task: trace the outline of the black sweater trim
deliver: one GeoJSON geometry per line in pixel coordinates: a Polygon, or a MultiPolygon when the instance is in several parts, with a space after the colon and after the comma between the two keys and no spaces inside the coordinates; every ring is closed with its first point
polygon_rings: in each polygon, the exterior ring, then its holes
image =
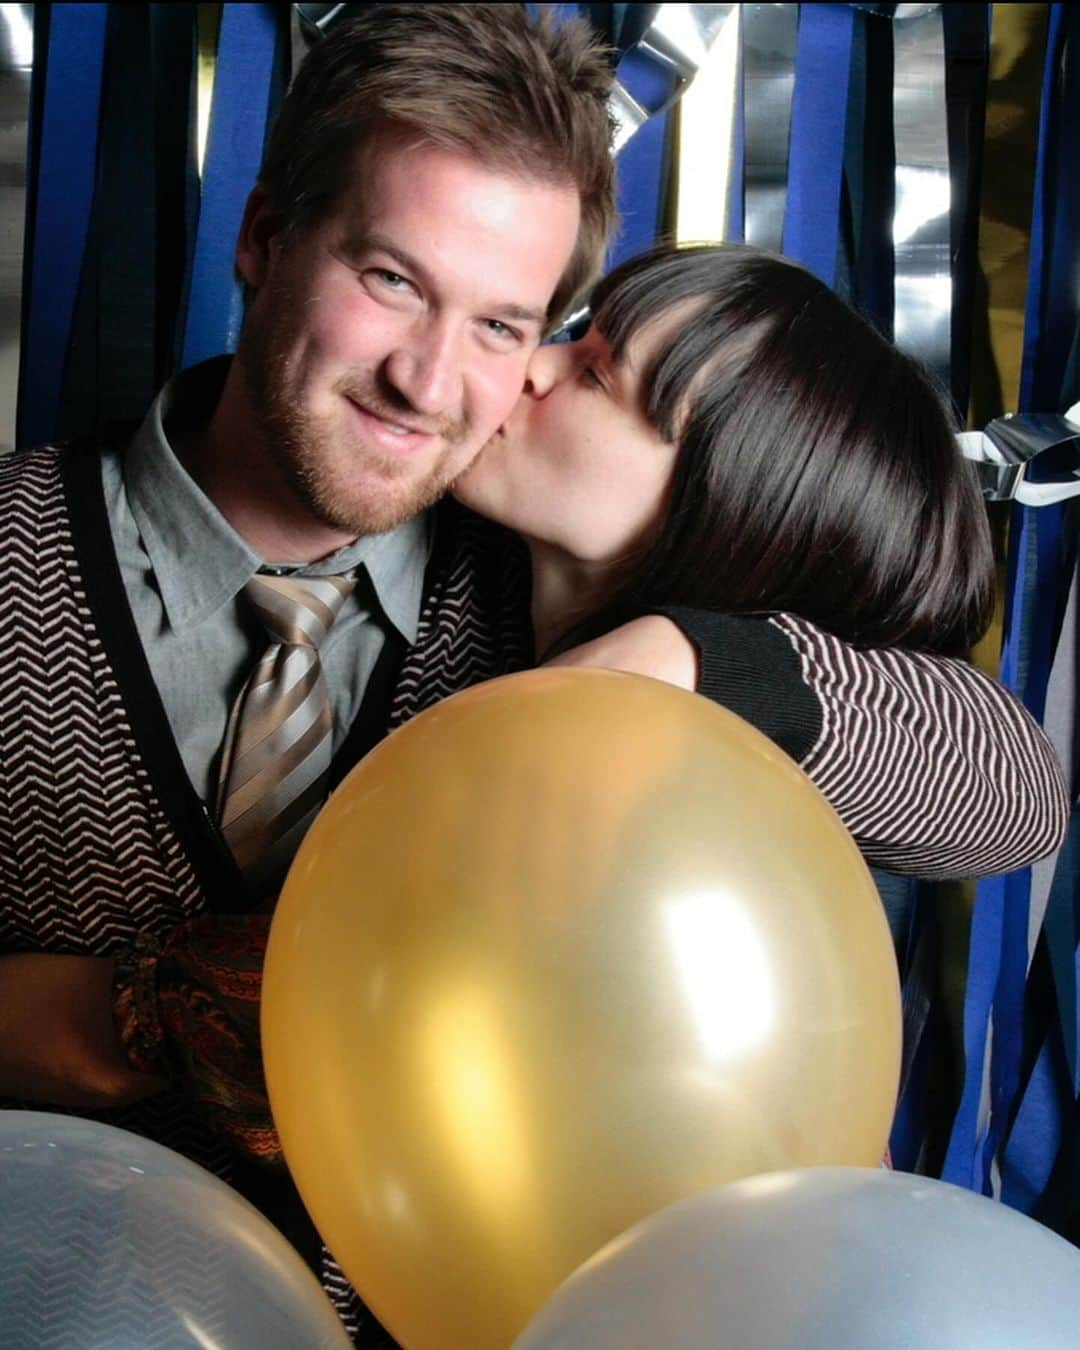
{"type": "Polygon", "coordinates": [[[61,472],[71,529],[83,587],[96,629],[116,677],[135,741],[159,800],[195,872],[210,909],[221,912],[245,912],[257,903],[203,802],[190,782],[148,663],[125,590],[106,509],[99,446],[86,442],[76,442],[61,451],[61,472]]]}
{"type": "Polygon", "coordinates": [[[823,712],[817,696],[804,679],[799,656],[786,634],[769,622],[767,615],[730,615],[672,605],[655,611],[674,621],[696,647],[701,665],[697,692],[726,707],[756,727],[797,762],[802,763],[819,740],[823,725],[823,712]]]}

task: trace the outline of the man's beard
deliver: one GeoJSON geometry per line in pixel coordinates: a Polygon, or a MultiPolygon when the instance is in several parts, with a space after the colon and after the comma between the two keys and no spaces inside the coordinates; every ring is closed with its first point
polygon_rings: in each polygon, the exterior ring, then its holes
{"type": "MultiPolygon", "coordinates": [[[[388,532],[429,508],[445,494],[455,473],[445,466],[450,453],[466,436],[465,422],[446,419],[424,421],[440,437],[448,450],[425,478],[410,482],[408,460],[380,456],[368,448],[359,467],[370,485],[350,493],[325,470],[338,459],[334,454],[334,429],[310,414],[288,395],[288,361],[283,345],[276,342],[277,333],[250,334],[240,359],[259,433],[269,454],[299,500],[317,521],[330,528],[357,537],[388,532]]],[[[419,420],[404,405],[394,410],[389,395],[369,388],[370,382],[354,376],[333,391],[392,422],[397,415],[413,425],[419,420]]]]}

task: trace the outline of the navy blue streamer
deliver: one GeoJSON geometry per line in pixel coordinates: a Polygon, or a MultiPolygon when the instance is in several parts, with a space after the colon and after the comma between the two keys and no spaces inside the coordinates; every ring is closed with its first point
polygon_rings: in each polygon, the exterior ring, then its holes
{"type": "Polygon", "coordinates": [[[95,433],[110,424],[138,422],[160,384],[172,373],[177,306],[188,264],[189,207],[194,169],[192,125],[195,41],[195,5],[183,3],[165,6],[109,5],[94,202],[78,296],[70,332],[56,432],[61,439],[95,433]]]}
{"type": "Polygon", "coordinates": [[[181,359],[184,366],[235,348],[243,318],[243,292],[234,270],[235,245],[247,197],[260,166],[267,127],[280,30],[277,8],[270,4],[231,4],[223,6],[200,210],[181,359]]]}
{"type": "Polygon", "coordinates": [[[43,21],[37,28],[37,36],[47,35],[43,60],[39,57],[34,70],[37,136],[31,147],[30,186],[23,291],[25,299],[16,444],[38,444],[54,437],[71,325],[77,296],[93,202],[107,8],[107,4],[74,4],[38,6],[43,21]]]}
{"type": "MultiPolygon", "coordinates": [[[[676,77],[651,57],[631,46],[621,54],[616,70],[617,77],[632,96],[646,109],[660,109],[641,126],[620,152],[616,165],[618,224],[616,236],[609,251],[608,266],[612,267],[651,247],[664,232],[670,169],[670,104],[676,88],[676,77]]],[[[623,24],[624,39],[637,37],[623,24]]]]}
{"type": "Polygon", "coordinates": [[[820,4],[800,6],[790,140],[788,193],[782,252],[805,265],[828,285],[835,286],[840,242],[841,198],[855,14],[851,5],[820,4]]]}

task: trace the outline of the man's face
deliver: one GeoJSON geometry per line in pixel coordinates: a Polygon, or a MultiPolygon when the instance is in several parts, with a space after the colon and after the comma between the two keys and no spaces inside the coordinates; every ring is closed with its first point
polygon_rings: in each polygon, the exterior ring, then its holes
{"type": "Polygon", "coordinates": [[[370,156],[370,172],[355,175],[336,210],[325,220],[283,243],[266,211],[249,214],[238,253],[239,270],[256,291],[238,354],[258,431],[286,485],[284,508],[351,536],[388,530],[434,502],[501,424],[521,392],[527,363],[541,336],[548,303],[574,249],[580,210],[576,189],[517,178],[481,166],[463,155],[429,147],[403,148],[390,141],[370,156]]]}

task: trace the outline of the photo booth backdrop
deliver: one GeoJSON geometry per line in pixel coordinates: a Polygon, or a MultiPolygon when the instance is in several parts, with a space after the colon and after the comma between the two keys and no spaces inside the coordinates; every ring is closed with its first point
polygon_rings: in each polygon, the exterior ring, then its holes
{"type": "MultiPolygon", "coordinates": [[[[611,250],[612,264],[661,238],[749,240],[801,260],[934,371],[960,416],[978,431],[1009,413],[1050,415],[1050,424],[1015,419],[1012,436],[975,437],[971,454],[1012,464],[986,471],[987,497],[1003,560],[1003,618],[979,654],[1048,726],[1076,796],[1076,510],[1068,500],[1033,506],[1033,482],[1050,479],[1049,498],[1077,489],[1080,441],[1061,416],[1080,396],[1080,10],[1064,4],[576,4],[529,6],[586,18],[616,50],[620,233],[611,250]]],[[[73,4],[0,5],[0,408],[0,449],[81,435],[140,418],[157,386],[177,368],[235,346],[244,307],[231,256],[244,201],[291,69],[330,26],[365,6],[313,4],[73,4]]],[[[1080,1238],[1080,1089],[1077,982],[1079,823],[1058,856],[1035,868],[981,883],[974,896],[909,887],[905,968],[940,972],[938,998],[926,999],[926,979],[910,979],[905,1031],[913,1058],[893,1137],[894,1158],[1030,1212],[1074,1239],[1080,1238]]]]}

